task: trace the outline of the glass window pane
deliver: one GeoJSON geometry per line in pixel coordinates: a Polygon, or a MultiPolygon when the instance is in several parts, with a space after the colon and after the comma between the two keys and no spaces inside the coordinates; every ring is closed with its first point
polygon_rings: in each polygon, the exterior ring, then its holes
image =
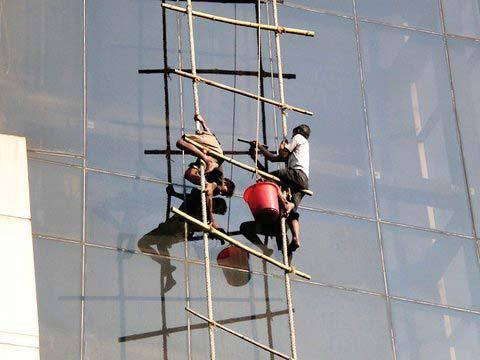
{"type": "Polygon", "coordinates": [[[358,0],[357,4],[359,15],[370,19],[381,20],[392,24],[416,27],[441,32],[440,17],[440,12],[437,0],[404,0],[400,1],[392,0],[358,0]]]}
{"type": "Polygon", "coordinates": [[[442,0],[445,14],[446,29],[448,33],[478,37],[480,34],[480,5],[478,1],[474,0],[452,0],[444,1],[442,0]]]}
{"type": "Polygon", "coordinates": [[[368,360],[375,359],[393,360],[385,298],[372,296],[295,282],[293,286],[297,335],[297,345],[299,358],[308,359],[320,358],[341,360],[360,359],[368,360]]]}
{"type": "Polygon", "coordinates": [[[29,174],[32,224],[33,232],[39,234],[56,236],[74,240],[82,240],[82,213],[83,183],[82,170],[78,168],[60,165],[39,160],[29,159],[29,174]]]}
{"type": "Polygon", "coordinates": [[[477,42],[448,39],[450,52],[453,80],[456,99],[456,103],[463,143],[464,154],[469,182],[470,191],[477,228],[477,233],[480,233],[480,166],[478,160],[478,155],[480,152],[480,124],[478,120],[480,117],[480,46],[477,42]]]}
{"type": "Polygon", "coordinates": [[[362,37],[364,48],[367,104],[372,135],[373,153],[377,182],[381,218],[403,223],[467,234],[472,232],[466,193],[450,93],[450,87],[442,37],[395,29],[369,24],[362,24],[362,37]]]}
{"type": "Polygon", "coordinates": [[[293,262],[296,267],[312,276],[312,280],[317,282],[358,288],[380,292],[384,293],[384,286],[379,247],[378,247],[376,223],[336,216],[322,214],[305,210],[301,212],[300,225],[301,246],[294,255],[293,262]]]}
{"type": "Polygon", "coordinates": [[[427,360],[436,359],[441,360],[464,359],[475,359],[480,357],[480,319],[478,315],[434,307],[398,301],[392,301],[392,307],[397,349],[399,360],[427,360]]]}
{"type": "Polygon", "coordinates": [[[35,1],[19,0],[6,2],[2,7],[2,32],[0,36],[0,124],[0,132],[27,137],[27,147],[78,153],[83,153],[83,3],[75,0],[58,1],[54,0],[35,1]]]}
{"type": "MultiPolygon", "coordinates": [[[[166,221],[166,214],[169,207],[166,186],[162,184],[136,180],[118,176],[89,172],[88,177],[87,214],[87,242],[132,250],[143,249],[147,252],[158,253],[178,257],[184,257],[184,229],[183,224],[172,220],[166,221]]],[[[172,197],[170,205],[179,207],[182,201],[172,197]]],[[[178,196],[183,196],[182,188],[177,188],[178,196]]],[[[169,213],[169,218],[174,214],[169,213]]]]}
{"type": "Polygon", "coordinates": [[[85,354],[86,358],[151,360],[160,358],[177,359],[185,359],[187,352],[187,332],[185,310],[185,292],[183,284],[183,264],[163,257],[160,263],[147,256],[131,254],[112,250],[88,247],[86,255],[85,333],[85,354]]]}
{"type": "Polygon", "coordinates": [[[337,11],[341,13],[345,13],[352,14],[352,2],[349,0],[285,0],[284,2],[285,6],[291,6],[293,7],[298,5],[304,8],[322,10],[326,10],[337,11]]]}
{"type": "Polygon", "coordinates": [[[39,239],[35,239],[34,244],[36,279],[40,334],[40,350],[42,359],[63,360],[80,359],[81,294],[81,247],[77,245],[39,239]]]}
{"type": "Polygon", "coordinates": [[[480,270],[476,254],[476,246],[473,240],[390,226],[383,226],[383,235],[386,269],[387,269],[389,289],[391,294],[410,298],[424,300],[444,305],[449,305],[472,309],[480,309],[480,270]]]}
{"type": "Polygon", "coordinates": [[[282,41],[282,55],[284,59],[284,72],[296,74],[297,78],[286,83],[285,94],[287,102],[314,111],[314,116],[310,117],[290,112],[288,119],[289,123],[289,137],[294,126],[304,122],[311,127],[310,146],[311,159],[310,168],[310,183],[315,195],[304,199],[303,203],[310,206],[324,208],[370,216],[374,216],[364,121],[363,117],[360,81],[353,21],[311,12],[282,8],[284,17],[288,20],[287,26],[302,27],[314,30],[316,34],[315,38],[298,37],[293,41],[282,41]]]}

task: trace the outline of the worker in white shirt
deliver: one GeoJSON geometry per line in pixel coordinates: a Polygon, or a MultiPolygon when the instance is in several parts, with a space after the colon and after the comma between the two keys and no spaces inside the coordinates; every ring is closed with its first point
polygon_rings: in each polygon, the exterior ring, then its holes
{"type": "MultiPolygon", "coordinates": [[[[271,174],[280,178],[291,190],[291,195],[290,199],[285,198],[283,194],[279,197],[285,211],[285,215],[292,234],[292,240],[288,247],[289,256],[300,247],[299,232],[299,220],[298,207],[302,199],[304,194],[301,190],[309,188],[309,144],[308,139],[310,135],[310,129],[308,125],[303,124],[293,128],[292,140],[289,144],[285,139],[281,144],[277,155],[269,151],[266,146],[258,144],[258,151],[268,160],[272,162],[285,162],[287,166],[283,169],[271,172],[271,174]]],[[[251,142],[250,156],[255,160],[256,141],[251,142]]],[[[264,167],[257,163],[260,169],[264,167]]]]}

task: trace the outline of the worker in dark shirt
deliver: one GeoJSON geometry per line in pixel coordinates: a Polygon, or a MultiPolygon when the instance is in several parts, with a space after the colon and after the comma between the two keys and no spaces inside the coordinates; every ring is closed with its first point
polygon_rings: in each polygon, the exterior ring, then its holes
{"type": "Polygon", "coordinates": [[[194,119],[202,125],[203,130],[194,134],[187,134],[177,141],[177,147],[185,151],[189,154],[197,157],[196,161],[190,164],[184,175],[185,179],[196,185],[201,185],[200,166],[202,160],[206,163],[205,173],[206,181],[207,209],[208,207],[212,226],[218,229],[220,227],[214,222],[213,211],[213,207],[211,203],[214,196],[219,195],[230,197],[233,195],[235,188],[234,182],[223,175],[222,161],[213,157],[208,155],[208,151],[212,150],[218,153],[223,154],[222,148],[215,135],[207,127],[205,121],[201,115],[196,115],[194,119]],[[198,143],[204,147],[207,151],[203,151],[187,141],[186,139],[190,139],[198,143]]]}
{"type": "MultiPolygon", "coordinates": [[[[279,152],[275,154],[269,151],[266,146],[259,144],[258,147],[259,152],[268,160],[272,162],[284,162],[287,167],[270,173],[280,178],[292,192],[289,200],[282,194],[279,195],[279,199],[282,204],[287,221],[292,234],[292,240],[288,246],[288,250],[290,254],[300,247],[299,230],[299,218],[298,207],[304,195],[301,189],[308,189],[309,185],[309,144],[308,139],[310,135],[310,129],[308,125],[303,124],[294,128],[292,134],[292,140],[289,144],[285,139],[280,145],[279,152]]],[[[254,160],[257,158],[255,150],[257,147],[255,141],[252,141],[250,155],[254,160]]],[[[257,161],[257,166],[262,169],[265,168],[257,161]]]]}

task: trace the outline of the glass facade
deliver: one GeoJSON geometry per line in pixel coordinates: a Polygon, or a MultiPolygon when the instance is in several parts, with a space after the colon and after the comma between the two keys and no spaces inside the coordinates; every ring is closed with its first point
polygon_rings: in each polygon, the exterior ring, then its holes
{"type": "MultiPolygon", "coordinates": [[[[301,214],[301,247],[293,258],[294,265],[313,276],[311,281],[292,279],[299,358],[303,359],[468,360],[480,358],[480,208],[480,48],[479,5],[477,0],[424,0],[420,1],[366,0],[285,0],[279,6],[280,24],[316,31],[315,38],[282,35],[282,50],[287,103],[314,111],[312,119],[290,112],[289,128],[305,122],[311,126],[311,188],[316,195],[304,199],[301,214]]],[[[162,9],[160,1],[132,0],[76,1],[72,0],[0,1],[0,132],[27,137],[30,187],[42,359],[208,359],[209,353],[207,325],[184,310],[186,306],[207,315],[202,244],[196,237],[187,241],[183,227],[168,223],[170,205],[178,207],[192,188],[184,186],[183,170],[193,158],[176,153],[169,156],[143,155],[146,149],[172,150],[182,133],[194,130],[192,83],[168,72],[172,68],[191,69],[186,16],[162,9]],[[178,199],[166,193],[169,183],[180,195],[178,199]]],[[[284,284],[281,271],[252,257],[235,269],[220,260],[226,245],[212,239],[210,249],[215,319],[235,330],[285,353],[290,353],[284,284]]],[[[197,65],[207,78],[257,93],[257,30],[194,19],[197,65]]],[[[200,84],[200,109],[226,150],[248,150],[236,138],[254,138],[257,125],[257,101],[200,84]]],[[[237,184],[236,195],[229,201],[226,215],[216,220],[237,239],[281,258],[274,236],[253,245],[238,230],[253,218],[240,195],[255,180],[248,174],[229,165],[224,168],[237,184]]],[[[256,1],[193,1],[195,10],[256,22],[256,1]]],[[[271,355],[216,329],[217,359],[268,359],[271,355]]],[[[266,97],[278,97],[277,79],[270,76],[276,65],[273,34],[261,33],[261,90],[266,97]]],[[[259,136],[272,147],[277,146],[279,113],[268,104],[260,107],[259,136]]],[[[272,6],[261,5],[261,21],[272,23],[272,6]]],[[[251,162],[246,155],[235,155],[240,161],[251,162]]],[[[186,1],[168,1],[185,7],[186,1]]]]}

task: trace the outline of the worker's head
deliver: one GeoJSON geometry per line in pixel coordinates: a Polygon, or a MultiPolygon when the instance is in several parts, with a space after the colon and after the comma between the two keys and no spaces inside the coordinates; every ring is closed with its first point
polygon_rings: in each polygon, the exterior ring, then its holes
{"type": "Polygon", "coordinates": [[[225,177],[223,180],[222,184],[220,188],[220,194],[227,197],[232,197],[234,193],[235,187],[235,183],[230,179],[225,177]]]}
{"type": "Polygon", "coordinates": [[[213,209],[214,213],[219,215],[223,215],[226,213],[227,209],[227,205],[225,199],[224,199],[220,197],[216,197],[212,199],[213,203],[213,209]]]}
{"type": "Polygon", "coordinates": [[[310,134],[311,131],[309,126],[305,124],[301,124],[293,129],[293,136],[300,134],[306,138],[307,139],[309,138],[310,134]]]}

